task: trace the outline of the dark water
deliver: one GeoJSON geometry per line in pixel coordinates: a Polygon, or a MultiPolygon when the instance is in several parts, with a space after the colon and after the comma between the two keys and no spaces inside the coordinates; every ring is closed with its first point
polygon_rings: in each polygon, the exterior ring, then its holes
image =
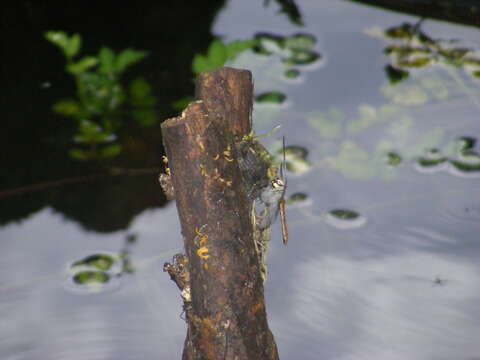
{"type": "MultiPolygon", "coordinates": [[[[480,79],[470,74],[475,70],[441,61],[422,68],[409,68],[409,77],[392,85],[383,70],[390,60],[383,51],[393,41],[381,35],[386,29],[419,19],[346,2],[298,1],[305,27],[290,22],[274,3],[264,8],[260,1],[228,1],[215,17],[211,15],[211,32],[227,41],[250,38],[260,32],[286,37],[299,33],[311,34],[317,40],[312,50],[322,56],[307,65],[287,65],[281,49],[266,57],[247,50],[228,65],[252,70],[257,93],[280,91],[287,96],[283,105],[255,104],[254,120],[257,133],[265,133],[280,123],[283,127],[264,141],[276,149],[283,134],[287,143],[309,150],[305,162],[289,153],[288,194],[302,193],[308,196],[287,206],[290,229],[289,247],[282,246],[279,225],[275,226],[269,256],[269,279],[266,285],[269,321],[283,359],[471,359],[480,357],[478,333],[480,326],[480,241],[480,196],[479,144],[480,79]],[[292,80],[283,76],[287,69],[298,69],[300,76],[292,80]]],[[[150,174],[113,176],[1,198],[0,259],[0,358],[6,359],[180,359],[185,333],[178,290],[161,269],[181,245],[175,204],[165,202],[156,180],[161,151],[159,131],[149,129],[132,140],[139,149],[121,162],[124,167],[152,169],[150,174]],[[109,280],[82,285],[74,280],[78,272],[99,270],[86,260],[99,253],[114,264],[103,273],[109,280]]],[[[27,74],[18,86],[18,99],[5,110],[9,121],[11,158],[1,179],[5,189],[96,172],[97,168],[71,163],[56,146],[69,126],[55,124],[48,105],[60,97],[72,96],[71,84],[62,76],[60,60],[52,49],[51,58],[36,59],[30,83],[27,74]],[[33,131],[20,130],[27,114],[33,131]],[[42,73],[51,86],[42,87],[42,73]]],[[[163,119],[174,113],[167,105],[191,91],[189,77],[190,56],[208,47],[208,32],[199,48],[168,53],[167,35],[163,35],[164,52],[155,47],[155,12],[152,7],[132,14],[131,28],[124,24],[127,45],[118,43],[120,25],[114,21],[97,33],[84,33],[84,42],[115,43],[120,49],[129,46],[150,50],[152,57],[133,71],[146,73],[162,106],[157,115],[163,119]],[[168,66],[178,56],[185,63],[183,72],[175,69],[176,82],[168,66]],[[155,69],[155,61],[163,60],[164,70],[155,69]]],[[[480,40],[478,28],[425,20],[420,29],[432,39],[457,39],[448,45],[473,49],[479,58],[480,40]]],[[[169,29],[173,37],[187,39],[189,34],[180,35],[169,29]]],[[[7,99],[14,99],[14,85],[7,99]]]]}

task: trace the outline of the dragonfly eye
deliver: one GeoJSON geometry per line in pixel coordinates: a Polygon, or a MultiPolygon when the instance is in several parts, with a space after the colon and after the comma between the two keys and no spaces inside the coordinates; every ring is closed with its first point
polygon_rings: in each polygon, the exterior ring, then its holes
{"type": "Polygon", "coordinates": [[[283,188],[285,187],[285,183],[282,181],[284,180],[282,180],[278,178],[279,179],[274,179],[271,184],[274,189],[278,189],[283,188]]]}

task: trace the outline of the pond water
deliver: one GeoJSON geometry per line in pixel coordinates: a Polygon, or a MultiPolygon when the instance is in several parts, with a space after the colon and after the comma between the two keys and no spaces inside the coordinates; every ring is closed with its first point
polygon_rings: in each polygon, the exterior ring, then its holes
{"type": "MultiPolygon", "coordinates": [[[[279,223],[274,225],[269,255],[269,278],[265,286],[269,321],[282,359],[480,359],[478,336],[480,325],[480,147],[476,142],[480,129],[480,67],[460,62],[467,57],[480,59],[480,38],[478,28],[427,20],[419,24],[417,18],[348,2],[298,1],[304,27],[294,23],[271,2],[231,0],[217,12],[210,31],[227,42],[261,35],[266,55],[259,49],[242,52],[228,65],[252,70],[257,95],[275,92],[286,96],[284,101],[257,101],[253,114],[256,133],[266,133],[278,124],[282,128],[263,140],[272,149],[278,149],[283,134],[287,143],[289,245],[283,247],[279,223]],[[413,29],[418,32],[406,38],[385,36],[386,29],[413,29]],[[409,46],[423,50],[410,53],[408,60],[429,62],[406,65],[401,53],[409,46]],[[463,54],[447,50],[471,49],[463,54]],[[303,57],[292,60],[292,53],[303,57]],[[426,34],[430,40],[419,41],[426,34]],[[293,69],[295,76],[285,76],[293,69]]],[[[161,268],[180,249],[181,239],[175,204],[165,202],[156,178],[161,164],[160,151],[143,162],[132,152],[130,167],[154,167],[150,173],[102,178],[1,198],[2,218],[0,230],[0,358],[7,359],[180,359],[186,331],[178,289],[161,268]],[[29,204],[20,212],[17,202],[29,204]]],[[[59,169],[43,158],[15,165],[33,170],[27,179],[34,179],[38,161],[59,178],[76,175],[64,161],[59,169]]],[[[27,134],[24,145],[31,153],[52,141],[46,132],[40,140],[27,134]]],[[[42,98],[52,104],[62,93],[65,98],[72,89],[61,86],[42,98]]],[[[21,87],[31,89],[31,115],[39,104],[34,98],[41,85],[35,82],[21,87]]],[[[135,143],[131,146],[159,149],[160,134],[148,137],[149,145],[135,143]]],[[[148,77],[154,89],[163,75],[156,73],[148,77]]],[[[171,85],[164,82],[154,95],[162,96],[171,85]]],[[[153,20],[144,12],[137,16],[148,23],[153,20]]],[[[152,68],[140,63],[138,73],[152,68]]],[[[37,182],[57,179],[40,176],[37,182]]],[[[16,184],[3,180],[7,189],[16,184]]],[[[112,23],[110,32],[119,30],[112,23]]],[[[47,117],[49,109],[39,113],[47,117]]]]}

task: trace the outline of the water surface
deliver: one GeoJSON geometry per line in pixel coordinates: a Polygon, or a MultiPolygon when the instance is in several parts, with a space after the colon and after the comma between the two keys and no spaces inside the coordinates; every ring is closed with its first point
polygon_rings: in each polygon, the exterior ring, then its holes
{"type": "MultiPolygon", "coordinates": [[[[269,321],[283,359],[474,359],[479,355],[478,330],[480,326],[480,241],[479,171],[475,166],[480,148],[474,140],[465,148],[465,138],[477,139],[479,131],[480,82],[461,68],[440,64],[411,70],[409,77],[393,86],[383,70],[390,60],[383,52],[390,40],[377,34],[406,22],[416,24],[418,18],[346,2],[298,1],[305,26],[294,25],[273,3],[264,8],[259,1],[227,1],[212,23],[211,32],[227,41],[250,38],[261,32],[286,38],[299,33],[313,35],[316,40],[312,50],[322,56],[307,65],[286,65],[280,52],[266,57],[248,50],[230,64],[252,70],[257,94],[275,90],[286,95],[284,104],[255,104],[254,119],[256,131],[263,134],[279,124],[283,127],[264,141],[275,150],[284,134],[287,144],[307,149],[306,160],[288,173],[288,194],[302,193],[308,196],[287,206],[290,230],[289,246],[283,247],[278,223],[274,228],[269,257],[269,279],[266,285],[269,321]],[[291,80],[282,75],[288,69],[297,69],[300,77],[291,80]]],[[[25,216],[14,215],[11,201],[28,201],[28,197],[1,199],[0,206],[11,206],[11,217],[0,227],[0,315],[0,352],[2,359],[180,359],[186,327],[181,317],[181,302],[178,290],[161,268],[179,249],[181,241],[175,205],[164,201],[154,173],[73,186],[65,185],[59,193],[48,190],[31,195],[37,207],[25,216]],[[109,282],[95,286],[72,283],[72,264],[93,254],[127,254],[133,273],[117,259],[109,282]],[[86,193],[99,203],[79,206],[86,193]]],[[[478,29],[428,20],[420,26],[431,38],[458,39],[460,45],[480,51],[478,29]]],[[[161,96],[170,85],[165,82],[155,95],[161,96]]],[[[160,156],[149,165],[161,167],[160,156]]],[[[39,92],[37,83],[27,85],[39,92]]],[[[112,24],[109,31],[119,30],[112,24]]]]}

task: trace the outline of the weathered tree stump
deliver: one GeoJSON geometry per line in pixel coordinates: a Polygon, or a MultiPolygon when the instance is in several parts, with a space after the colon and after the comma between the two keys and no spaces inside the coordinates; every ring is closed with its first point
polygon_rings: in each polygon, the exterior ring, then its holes
{"type": "Polygon", "coordinates": [[[181,290],[188,329],[183,352],[183,359],[278,359],[277,348],[272,334],[268,327],[264,298],[263,282],[260,273],[260,266],[254,243],[251,212],[252,203],[246,194],[234,148],[236,142],[251,132],[251,116],[253,93],[252,77],[250,71],[228,68],[221,69],[199,75],[196,85],[197,101],[190,103],[181,116],[166,120],[162,125],[163,139],[169,163],[172,185],[179,215],[186,255],[177,255],[173,264],[166,264],[165,268],[181,290]]]}

